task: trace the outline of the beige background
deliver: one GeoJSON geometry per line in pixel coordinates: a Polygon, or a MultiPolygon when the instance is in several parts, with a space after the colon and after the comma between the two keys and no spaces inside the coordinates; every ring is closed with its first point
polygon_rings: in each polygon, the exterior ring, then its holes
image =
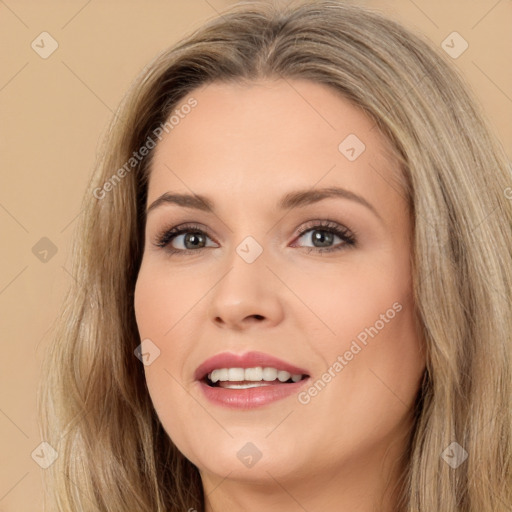
{"type": "MultiPolygon", "coordinates": [[[[17,0],[0,0],[0,26],[1,70],[0,74],[1,156],[0,221],[2,237],[2,263],[0,267],[0,302],[3,357],[0,364],[0,512],[42,511],[41,469],[30,456],[41,442],[36,421],[35,392],[40,373],[41,358],[50,340],[48,334],[50,325],[58,315],[63,294],[71,281],[69,255],[70,243],[81,200],[100,139],[118,102],[135,75],[154,55],[234,2],[229,0],[69,1],[42,2],[17,0]],[[42,59],[30,46],[42,31],[50,33],[60,46],[48,59],[42,59]],[[31,249],[45,236],[58,248],[55,255],[48,254],[46,263],[39,260],[31,249]]],[[[511,52],[512,0],[481,0],[465,1],[387,0],[362,2],[379,8],[425,35],[437,46],[455,30],[469,43],[468,49],[453,62],[467,78],[512,159],[512,79],[511,52]]]]}

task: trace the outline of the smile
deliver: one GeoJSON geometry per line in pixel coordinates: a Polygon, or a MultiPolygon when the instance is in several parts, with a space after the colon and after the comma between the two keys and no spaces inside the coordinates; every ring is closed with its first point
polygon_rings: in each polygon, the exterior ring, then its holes
{"type": "Polygon", "coordinates": [[[307,371],[264,353],[258,352],[251,352],[240,355],[229,353],[221,353],[205,361],[196,371],[195,376],[205,397],[210,401],[218,405],[241,409],[247,409],[264,405],[285,398],[297,392],[309,378],[307,371]]]}

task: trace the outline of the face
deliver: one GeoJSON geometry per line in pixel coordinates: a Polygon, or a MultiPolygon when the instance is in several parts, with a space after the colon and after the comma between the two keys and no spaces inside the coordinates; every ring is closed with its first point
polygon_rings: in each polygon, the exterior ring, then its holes
{"type": "Polygon", "coordinates": [[[228,475],[239,480],[263,481],[271,475],[281,482],[338,474],[350,475],[357,468],[380,467],[385,453],[400,454],[425,365],[421,341],[415,326],[411,274],[411,218],[407,203],[397,184],[398,169],[387,144],[370,119],[327,86],[303,80],[275,80],[248,85],[215,83],[198,89],[179,104],[195,104],[194,108],[181,108],[182,115],[156,147],[149,181],[144,254],[135,290],[135,312],[140,335],[150,356],[144,367],[149,393],[162,425],[179,450],[198,467],[203,478],[228,475]],[[198,378],[216,368],[243,368],[215,374],[224,382],[213,387],[198,378]],[[244,356],[257,351],[264,358],[215,359],[209,367],[201,364],[220,353],[244,356]],[[269,368],[303,376],[298,382],[285,382],[290,375],[266,372],[245,368],[269,368]],[[205,207],[170,195],[193,194],[205,198],[205,207]],[[239,382],[256,378],[245,390],[239,382]],[[183,233],[168,233],[174,227],[183,227],[183,233]]]}

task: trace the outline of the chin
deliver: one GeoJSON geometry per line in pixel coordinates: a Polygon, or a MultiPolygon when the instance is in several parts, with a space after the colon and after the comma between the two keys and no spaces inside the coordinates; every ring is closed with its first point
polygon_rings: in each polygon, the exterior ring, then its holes
{"type": "MultiPolygon", "coordinates": [[[[246,433],[243,437],[227,438],[223,444],[214,440],[215,450],[205,451],[204,441],[197,446],[198,457],[190,455],[189,459],[197,466],[201,473],[214,474],[222,478],[229,474],[229,479],[264,483],[275,478],[279,480],[289,476],[300,477],[301,468],[308,468],[307,462],[303,460],[297,452],[297,445],[293,444],[288,451],[276,436],[275,444],[263,439],[259,441],[246,433]]],[[[267,430],[265,435],[269,435],[267,430]]]]}

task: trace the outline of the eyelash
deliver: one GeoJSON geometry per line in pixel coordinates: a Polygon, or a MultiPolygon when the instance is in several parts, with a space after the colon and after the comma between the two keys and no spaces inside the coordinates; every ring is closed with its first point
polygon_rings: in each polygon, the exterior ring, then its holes
{"type": "MultiPolygon", "coordinates": [[[[356,246],[356,235],[347,228],[332,221],[311,221],[314,223],[304,226],[298,230],[298,238],[310,231],[323,231],[331,233],[342,239],[344,243],[328,248],[306,247],[302,247],[308,253],[315,251],[319,253],[324,253],[333,252],[356,246]]],[[[168,245],[178,236],[185,233],[191,233],[205,235],[211,238],[201,227],[196,224],[191,223],[165,230],[155,238],[154,245],[164,249],[171,254],[178,254],[183,255],[193,252],[198,252],[208,247],[202,247],[198,249],[174,249],[168,245]]]]}

